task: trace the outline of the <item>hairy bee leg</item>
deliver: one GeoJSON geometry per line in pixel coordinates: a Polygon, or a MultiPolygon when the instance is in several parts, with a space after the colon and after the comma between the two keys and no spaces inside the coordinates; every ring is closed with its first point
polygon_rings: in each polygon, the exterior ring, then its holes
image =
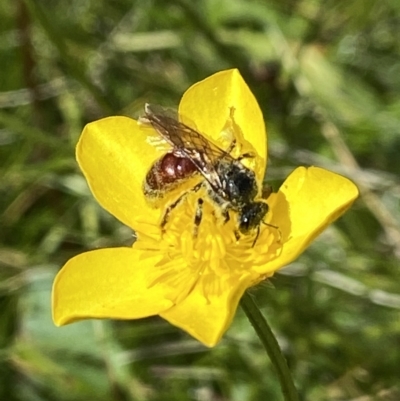
{"type": "Polygon", "coordinates": [[[197,207],[195,216],[194,221],[194,229],[193,234],[195,238],[197,237],[200,224],[201,224],[203,213],[203,203],[204,203],[203,199],[199,198],[197,202],[197,207]]]}
{"type": "Polygon", "coordinates": [[[194,192],[194,193],[198,191],[203,185],[202,181],[195,186],[191,189],[183,194],[174,202],[168,206],[165,212],[160,225],[163,234],[165,231],[165,227],[168,221],[170,213],[187,197],[189,193],[194,192]]]}

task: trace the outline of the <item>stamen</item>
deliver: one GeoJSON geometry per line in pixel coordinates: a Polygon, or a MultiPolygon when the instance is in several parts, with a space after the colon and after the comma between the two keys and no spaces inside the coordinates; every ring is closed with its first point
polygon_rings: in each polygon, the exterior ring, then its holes
{"type": "Polygon", "coordinates": [[[219,296],[232,285],[232,281],[236,281],[273,259],[281,252],[282,243],[277,230],[269,225],[261,225],[257,240],[254,245],[254,235],[240,235],[239,239],[235,239],[235,230],[237,230],[237,220],[234,215],[228,222],[224,222],[221,215],[215,212],[217,207],[207,198],[206,194],[201,194],[204,200],[202,207],[202,217],[198,227],[197,235],[194,235],[195,218],[198,193],[189,195],[186,199],[173,210],[165,227],[165,232],[159,245],[165,247],[166,253],[171,259],[164,258],[161,272],[159,271],[150,285],[166,282],[174,288],[173,295],[175,301],[188,295],[194,288],[202,293],[207,302],[214,296],[219,296]]]}

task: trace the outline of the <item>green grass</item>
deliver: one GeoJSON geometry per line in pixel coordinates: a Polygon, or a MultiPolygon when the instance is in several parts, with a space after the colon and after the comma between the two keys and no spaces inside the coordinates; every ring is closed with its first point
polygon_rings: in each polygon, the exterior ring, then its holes
{"type": "Polygon", "coordinates": [[[21,0],[4,3],[0,10],[0,269],[0,400],[14,401],[65,400],[157,400],[226,400],[235,401],[282,400],[278,380],[244,314],[240,310],[222,343],[210,351],[184,333],[155,317],[132,322],[87,321],[56,329],[51,320],[50,299],[52,280],[66,259],[91,248],[128,244],[132,233],[96,204],[74,160],[74,148],[82,128],[88,122],[111,114],[140,115],[145,101],[175,107],[186,88],[216,71],[237,66],[255,94],[263,110],[269,134],[269,164],[266,180],[277,189],[287,174],[298,165],[318,165],[351,177],[361,189],[361,197],[347,214],[320,236],[301,258],[271,279],[273,286],[263,286],[252,291],[275,330],[303,400],[400,400],[399,372],[400,358],[400,179],[400,8],[397,1],[380,2],[359,0],[249,1],[244,0],[168,1],[46,1],[21,0]]]}

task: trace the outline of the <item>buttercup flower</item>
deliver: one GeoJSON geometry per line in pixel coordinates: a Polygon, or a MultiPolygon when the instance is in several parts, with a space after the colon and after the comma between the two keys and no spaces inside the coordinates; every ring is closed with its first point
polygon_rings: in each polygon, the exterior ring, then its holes
{"type": "MultiPolygon", "coordinates": [[[[69,260],[57,275],[53,289],[53,317],[55,324],[62,325],[86,318],[136,319],[158,314],[164,319],[188,332],[207,346],[215,346],[230,325],[240,299],[246,289],[273,275],[275,271],[293,261],[323,229],[346,211],[358,195],[357,187],[346,178],[317,167],[299,167],[288,177],[279,190],[268,197],[269,210],[255,242],[256,232],[236,238],[237,217],[232,211],[228,223],[221,214],[221,207],[214,202],[204,187],[195,193],[189,190],[203,178],[199,173],[172,190],[152,198],[144,193],[143,187],[146,175],[154,163],[168,151],[168,147],[152,127],[119,115],[87,124],[77,146],[77,160],[95,197],[103,207],[136,232],[138,240],[130,247],[99,249],[84,253],[69,260]],[[167,207],[186,191],[188,195],[170,212],[164,232],[159,226],[167,207]],[[199,198],[203,199],[203,216],[196,235],[194,235],[194,218],[199,198]]],[[[179,115],[184,122],[225,150],[234,142],[233,157],[251,153],[255,156],[243,158],[242,163],[254,171],[261,192],[267,157],[266,136],[262,113],[253,95],[236,69],[220,72],[190,87],[184,94],[179,107],[179,115]]]]}

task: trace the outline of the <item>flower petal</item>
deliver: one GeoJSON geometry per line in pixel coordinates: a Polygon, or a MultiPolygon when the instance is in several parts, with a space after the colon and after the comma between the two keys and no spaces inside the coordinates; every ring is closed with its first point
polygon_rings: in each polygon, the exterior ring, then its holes
{"type": "MultiPolygon", "coordinates": [[[[172,324],[184,330],[208,347],[212,347],[216,345],[230,325],[235,313],[240,299],[247,288],[251,286],[252,280],[250,274],[237,279],[234,285],[224,287],[225,291],[213,295],[209,293],[204,296],[203,285],[200,279],[193,291],[182,301],[170,309],[159,315],[172,324]]],[[[215,282],[211,285],[218,285],[215,282]]],[[[216,276],[214,280],[219,280],[216,276]]]]}
{"type": "Polygon", "coordinates": [[[143,184],[147,173],[156,159],[163,154],[148,142],[149,129],[140,125],[134,120],[126,117],[118,116],[101,119],[87,125],[84,129],[77,146],[76,153],[77,160],[89,184],[91,190],[95,197],[102,206],[126,225],[139,231],[142,223],[158,223],[160,216],[160,211],[150,206],[143,193],[143,184]]]}
{"type": "Polygon", "coordinates": [[[315,167],[299,167],[286,179],[277,194],[271,195],[269,203],[272,213],[271,223],[279,228],[283,245],[281,254],[271,262],[257,268],[262,273],[272,272],[288,264],[300,255],[310,243],[317,236],[330,224],[345,212],[359,195],[356,185],[347,178],[323,169],[315,167]]]}
{"type": "Polygon", "coordinates": [[[179,114],[184,118],[186,117],[195,123],[197,129],[202,133],[208,136],[218,143],[221,133],[230,117],[231,108],[235,108],[233,116],[235,123],[241,129],[244,139],[250,143],[262,160],[260,171],[256,171],[257,177],[262,180],[264,176],[266,163],[267,147],[265,124],[261,110],[254,96],[245,82],[237,69],[233,69],[219,72],[191,86],[184,94],[181,100],[179,108],[179,114]]]}
{"type": "Polygon", "coordinates": [[[114,248],[110,249],[101,249],[84,253],[69,260],[56,276],[53,287],[52,299],[53,311],[53,319],[56,325],[62,325],[86,318],[105,318],[134,319],[154,315],[166,310],[172,306],[170,287],[161,283],[154,285],[149,278],[149,274],[162,256],[158,255],[149,257],[148,252],[137,250],[133,248],[114,248]]]}

